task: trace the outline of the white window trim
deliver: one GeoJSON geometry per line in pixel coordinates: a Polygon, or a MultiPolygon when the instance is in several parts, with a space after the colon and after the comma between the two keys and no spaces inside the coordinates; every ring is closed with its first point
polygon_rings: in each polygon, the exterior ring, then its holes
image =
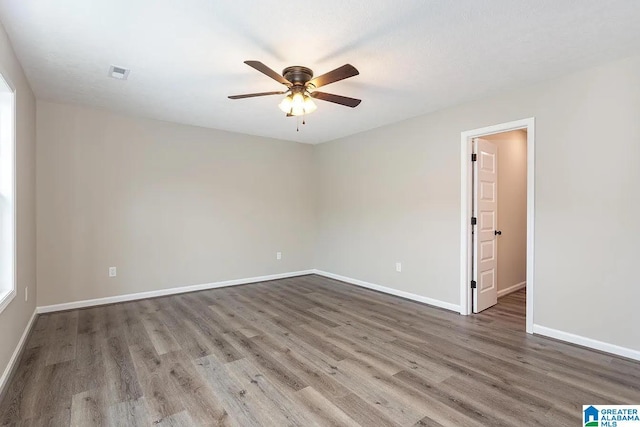
{"type": "Polygon", "coordinates": [[[13,216],[12,237],[13,241],[12,272],[12,279],[11,281],[12,289],[0,290],[0,315],[17,295],[17,169],[16,165],[17,147],[17,91],[11,80],[7,78],[4,70],[0,68],[0,77],[7,85],[13,93],[13,131],[11,144],[13,145],[12,155],[13,179],[13,216]]]}
{"type": "Polygon", "coordinates": [[[5,291],[0,294],[0,313],[2,313],[6,307],[10,304],[17,294],[17,292],[15,288],[15,283],[14,285],[14,289],[9,291],[5,291]]]}

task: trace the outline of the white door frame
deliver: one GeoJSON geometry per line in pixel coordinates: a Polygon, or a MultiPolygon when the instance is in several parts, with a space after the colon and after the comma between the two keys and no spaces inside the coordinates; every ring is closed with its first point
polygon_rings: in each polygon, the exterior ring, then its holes
{"type": "Polygon", "coordinates": [[[533,333],[534,279],[534,222],[535,148],[535,117],[519,120],[467,131],[461,133],[461,221],[460,258],[461,262],[460,287],[460,315],[471,315],[472,292],[470,287],[471,257],[472,250],[471,237],[472,183],[472,165],[471,158],[473,138],[522,129],[527,130],[527,249],[526,272],[526,333],[533,333]]]}

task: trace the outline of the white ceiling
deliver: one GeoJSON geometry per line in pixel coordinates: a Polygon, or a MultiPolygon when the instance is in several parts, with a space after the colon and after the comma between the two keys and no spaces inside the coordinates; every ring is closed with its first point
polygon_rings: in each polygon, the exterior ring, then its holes
{"type": "Polygon", "coordinates": [[[640,0],[329,0],[319,1],[233,0],[1,0],[0,16],[38,99],[91,105],[157,119],[309,143],[323,142],[485,96],[640,52],[640,0]],[[307,117],[307,124],[297,133],[295,119],[286,117],[278,108],[279,96],[229,101],[226,95],[278,90],[284,87],[242,63],[246,60],[259,60],[279,72],[288,65],[305,65],[319,75],[349,62],[361,71],[359,76],[324,87],[323,91],[363,99],[362,105],[353,109],[317,100],[318,110],[307,117]],[[131,68],[127,82],[106,77],[110,64],[131,68]]]}

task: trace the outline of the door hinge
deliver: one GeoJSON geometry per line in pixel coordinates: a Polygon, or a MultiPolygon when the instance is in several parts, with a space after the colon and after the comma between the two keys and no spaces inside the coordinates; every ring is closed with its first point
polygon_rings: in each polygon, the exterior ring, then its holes
{"type": "Polygon", "coordinates": [[[472,280],[471,283],[471,287],[472,289],[476,289],[477,285],[476,281],[474,280],[472,280]]]}
{"type": "Polygon", "coordinates": [[[471,156],[471,161],[473,162],[477,161],[477,155],[476,153],[472,153],[471,156]]]}
{"type": "Polygon", "coordinates": [[[471,225],[476,225],[477,223],[477,218],[475,217],[471,217],[471,225]]]}

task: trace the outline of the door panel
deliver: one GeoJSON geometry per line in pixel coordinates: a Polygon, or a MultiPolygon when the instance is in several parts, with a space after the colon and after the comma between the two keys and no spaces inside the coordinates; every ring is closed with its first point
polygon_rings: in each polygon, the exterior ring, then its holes
{"type": "Polygon", "coordinates": [[[481,248],[480,249],[480,262],[489,261],[491,261],[495,259],[495,247],[494,242],[489,241],[480,243],[481,248]]]}
{"type": "Polygon", "coordinates": [[[477,160],[474,170],[474,214],[477,218],[477,224],[474,231],[474,275],[477,285],[473,291],[474,305],[473,303],[474,312],[477,313],[490,307],[497,303],[497,241],[494,233],[497,226],[497,147],[494,143],[481,139],[476,139],[474,145],[474,151],[477,155],[477,160]]]}

